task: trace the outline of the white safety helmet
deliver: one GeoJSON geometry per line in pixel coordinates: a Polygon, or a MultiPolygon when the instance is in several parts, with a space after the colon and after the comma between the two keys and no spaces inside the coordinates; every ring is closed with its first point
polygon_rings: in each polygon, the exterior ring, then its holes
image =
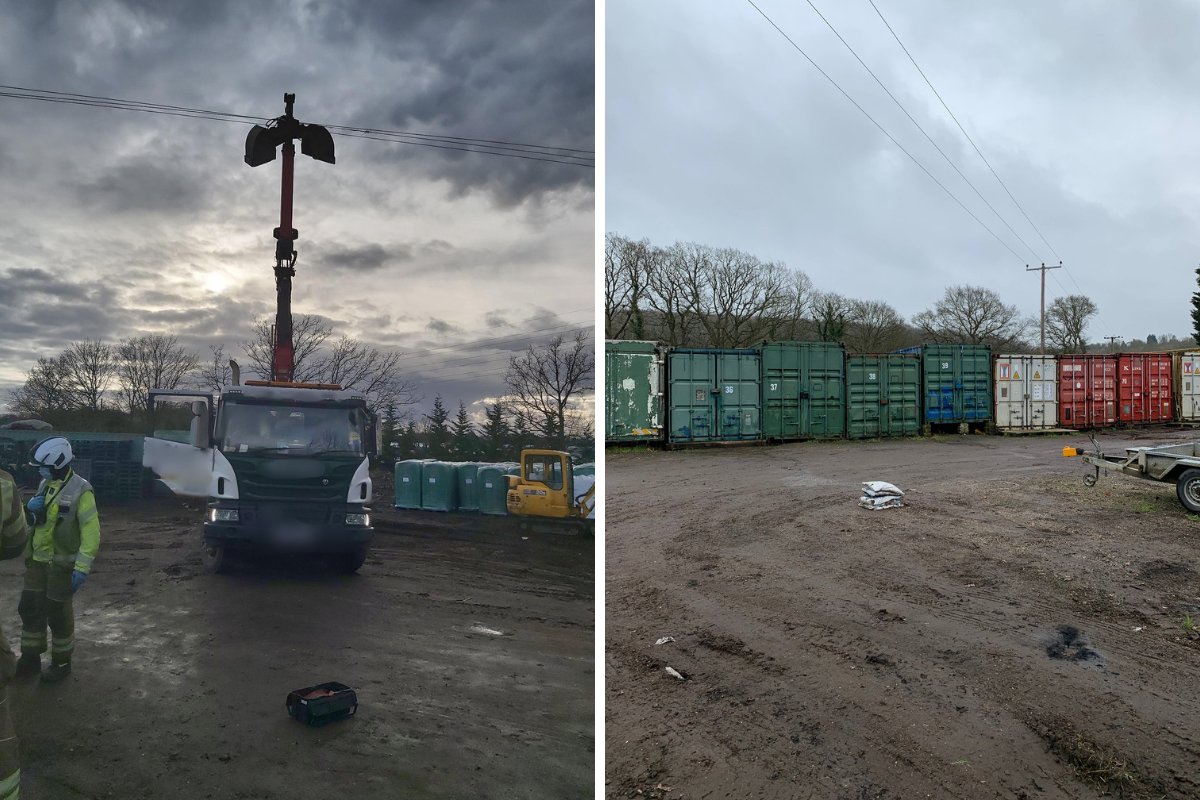
{"type": "Polygon", "coordinates": [[[33,449],[30,465],[39,467],[44,466],[56,469],[64,467],[73,460],[73,452],[69,441],[60,435],[44,439],[36,444],[33,449]]]}

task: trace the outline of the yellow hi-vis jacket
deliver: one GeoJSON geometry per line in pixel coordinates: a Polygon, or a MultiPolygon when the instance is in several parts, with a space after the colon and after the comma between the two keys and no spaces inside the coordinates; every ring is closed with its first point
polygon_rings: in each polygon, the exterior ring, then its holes
{"type": "Polygon", "coordinates": [[[85,479],[70,470],[64,480],[42,480],[37,493],[45,497],[45,520],[34,527],[26,555],[36,561],[70,567],[83,573],[90,571],[100,543],[100,525],[93,489],[85,479]]]}
{"type": "Polygon", "coordinates": [[[0,469],[0,560],[15,558],[25,550],[28,534],[20,492],[12,476],[0,469]]]}

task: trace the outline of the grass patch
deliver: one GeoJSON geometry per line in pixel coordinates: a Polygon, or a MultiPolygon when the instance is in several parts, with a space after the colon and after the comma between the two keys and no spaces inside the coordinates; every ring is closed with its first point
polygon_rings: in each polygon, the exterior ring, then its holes
{"type": "Polygon", "coordinates": [[[1181,628],[1187,632],[1191,633],[1196,631],[1196,623],[1191,615],[1185,615],[1181,623],[1181,628]]]}
{"type": "Polygon", "coordinates": [[[1052,752],[1071,768],[1080,781],[1118,800],[1158,800],[1166,795],[1161,783],[1140,774],[1134,765],[1114,750],[1091,739],[1062,717],[1045,718],[1031,722],[1032,729],[1047,742],[1052,752]]]}

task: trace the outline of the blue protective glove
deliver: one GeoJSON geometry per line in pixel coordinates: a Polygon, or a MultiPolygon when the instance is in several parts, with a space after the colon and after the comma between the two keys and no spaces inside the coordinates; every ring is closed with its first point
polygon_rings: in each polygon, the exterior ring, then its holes
{"type": "Polygon", "coordinates": [[[30,499],[27,504],[27,509],[35,514],[42,511],[45,507],[45,497],[42,495],[36,495],[30,499]]]}
{"type": "Polygon", "coordinates": [[[74,570],[71,577],[71,587],[72,593],[77,592],[84,584],[87,578],[87,574],[78,570],[74,570]]]}

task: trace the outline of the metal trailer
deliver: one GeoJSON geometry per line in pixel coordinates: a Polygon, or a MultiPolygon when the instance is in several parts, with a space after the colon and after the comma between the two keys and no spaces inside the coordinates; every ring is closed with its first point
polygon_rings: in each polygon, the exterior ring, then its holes
{"type": "Polygon", "coordinates": [[[1166,483],[1175,483],[1178,500],[1190,512],[1200,514],[1200,441],[1152,447],[1126,448],[1124,456],[1112,456],[1103,454],[1093,438],[1094,452],[1082,452],[1070,447],[1064,448],[1064,456],[1080,455],[1084,463],[1094,466],[1095,472],[1084,477],[1085,486],[1094,486],[1097,482],[1101,471],[1117,471],[1134,477],[1166,483]]]}

